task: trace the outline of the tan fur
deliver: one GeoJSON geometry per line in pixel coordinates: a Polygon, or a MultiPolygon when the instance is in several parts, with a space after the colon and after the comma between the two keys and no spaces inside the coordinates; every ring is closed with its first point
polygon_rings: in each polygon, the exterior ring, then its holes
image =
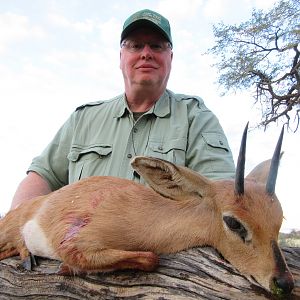
{"type": "Polygon", "coordinates": [[[67,186],[48,195],[39,197],[21,205],[0,220],[0,259],[20,253],[23,260],[28,257],[30,251],[35,254],[33,249],[27,249],[26,240],[36,238],[32,236],[21,236],[22,229],[27,222],[34,219],[45,234],[50,249],[54,249],[53,258],[57,258],[63,262],[60,272],[62,274],[105,271],[128,268],[134,268],[149,271],[157,267],[159,254],[176,252],[196,246],[209,245],[214,247],[241,272],[253,276],[265,289],[272,290],[274,276],[281,276],[282,271],[292,281],[290,273],[284,262],[284,270],[279,272],[271,244],[277,240],[283,216],[280,204],[275,195],[272,197],[266,194],[264,184],[253,180],[253,176],[245,182],[245,195],[237,196],[234,192],[234,182],[227,180],[214,182],[186,168],[177,166],[162,160],[144,157],[136,157],[131,165],[142,175],[152,188],[147,187],[129,180],[112,177],[91,177],[67,186]],[[241,238],[226,227],[223,220],[224,215],[233,216],[247,228],[250,240],[243,242],[241,238]]]}

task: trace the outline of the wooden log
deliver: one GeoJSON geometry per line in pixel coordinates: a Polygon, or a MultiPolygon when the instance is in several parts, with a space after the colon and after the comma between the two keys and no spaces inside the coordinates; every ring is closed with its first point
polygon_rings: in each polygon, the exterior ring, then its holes
{"type": "MultiPolygon", "coordinates": [[[[39,265],[32,271],[27,271],[20,267],[20,261],[18,257],[8,258],[0,262],[0,299],[96,299],[174,299],[178,300],[189,299],[226,299],[230,300],[253,299],[276,299],[266,291],[250,282],[227,262],[223,260],[215,250],[209,247],[191,249],[176,254],[160,256],[160,267],[154,272],[150,273],[133,270],[120,271],[109,273],[101,273],[84,276],[60,276],[56,274],[60,262],[39,257],[39,265]]],[[[284,299],[300,299],[300,248],[287,247],[282,249],[295,280],[295,286],[292,296],[284,299]]]]}

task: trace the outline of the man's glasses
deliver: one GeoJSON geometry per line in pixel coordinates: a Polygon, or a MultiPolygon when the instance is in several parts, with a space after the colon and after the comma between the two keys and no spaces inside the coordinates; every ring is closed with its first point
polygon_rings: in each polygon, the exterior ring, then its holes
{"type": "Polygon", "coordinates": [[[128,40],[130,39],[123,41],[121,44],[121,48],[124,48],[130,52],[134,53],[138,53],[142,51],[147,43],[151,50],[152,51],[156,53],[161,53],[165,51],[169,48],[172,49],[172,45],[168,42],[163,41],[149,42],[143,42],[135,40],[128,40]]]}

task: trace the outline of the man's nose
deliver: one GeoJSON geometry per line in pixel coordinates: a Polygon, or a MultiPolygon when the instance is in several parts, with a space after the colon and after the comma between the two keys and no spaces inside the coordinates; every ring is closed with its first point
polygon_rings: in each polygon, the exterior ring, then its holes
{"type": "Polygon", "coordinates": [[[151,59],[153,55],[153,54],[152,50],[148,44],[145,44],[143,50],[142,48],[141,57],[144,59],[151,59]]]}

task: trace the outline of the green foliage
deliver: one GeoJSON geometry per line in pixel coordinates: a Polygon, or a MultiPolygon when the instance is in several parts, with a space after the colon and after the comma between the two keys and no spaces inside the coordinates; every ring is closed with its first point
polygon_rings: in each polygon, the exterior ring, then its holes
{"type": "Polygon", "coordinates": [[[256,101],[259,101],[262,105],[262,124],[266,125],[284,115],[289,122],[292,109],[297,118],[297,127],[299,122],[300,98],[300,51],[299,47],[300,35],[300,0],[280,0],[270,11],[266,12],[262,10],[253,10],[251,19],[238,25],[228,25],[221,23],[214,26],[214,32],[216,43],[208,52],[214,54],[217,60],[216,65],[219,71],[218,83],[224,88],[224,92],[248,89],[253,89],[256,101]]]}
{"type": "Polygon", "coordinates": [[[285,233],[280,233],[279,235],[279,239],[278,241],[280,246],[296,247],[300,247],[300,231],[292,230],[291,232],[287,234],[285,233]]]}

